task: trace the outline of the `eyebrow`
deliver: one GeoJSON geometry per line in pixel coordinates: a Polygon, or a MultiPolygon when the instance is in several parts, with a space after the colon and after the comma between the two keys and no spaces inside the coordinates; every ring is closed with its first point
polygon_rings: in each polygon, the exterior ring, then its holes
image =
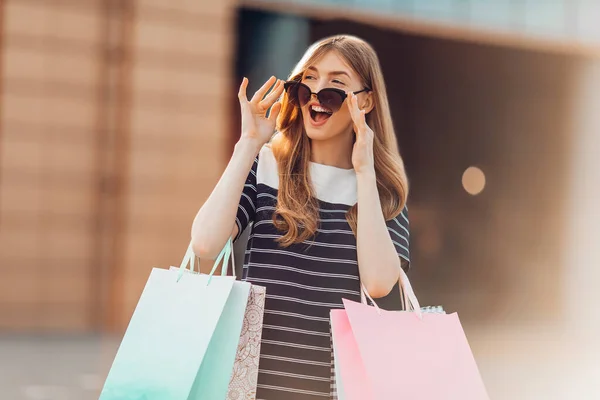
{"type": "MultiPolygon", "coordinates": [[[[344,75],[350,78],[350,75],[345,71],[332,71],[328,73],[330,76],[339,75],[344,75]]],[[[313,71],[318,72],[317,68],[314,67],[314,66],[310,66],[306,69],[313,71]]]]}

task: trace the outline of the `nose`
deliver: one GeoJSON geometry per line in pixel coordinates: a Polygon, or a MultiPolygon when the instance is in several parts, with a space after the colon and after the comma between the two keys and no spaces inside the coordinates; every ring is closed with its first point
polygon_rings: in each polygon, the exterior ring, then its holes
{"type": "Polygon", "coordinates": [[[320,92],[323,88],[324,89],[328,87],[328,78],[326,77],[321,77],[321,79],[319,79],[315,88],[314,88],[316,93],[320,92]]]}
{"type": "Polygon", "coordinates": [[[324,89],[328,87],[327,82],[323,82],[325,83],[319,85],[316,89],[316,93],[317,93],[324,89]]]}

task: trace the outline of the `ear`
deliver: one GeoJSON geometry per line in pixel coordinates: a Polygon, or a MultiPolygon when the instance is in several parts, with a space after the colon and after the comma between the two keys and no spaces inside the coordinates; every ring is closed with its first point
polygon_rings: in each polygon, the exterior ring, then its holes
{"type": "Polygon", "coordinates": [[[374,107],[374,99],[372,91],[367,92],[363,93],[364,96],[361,103],[359,107],[361,110],[365,110],[365,114],[369,114],[372,110],[374,107]]]}

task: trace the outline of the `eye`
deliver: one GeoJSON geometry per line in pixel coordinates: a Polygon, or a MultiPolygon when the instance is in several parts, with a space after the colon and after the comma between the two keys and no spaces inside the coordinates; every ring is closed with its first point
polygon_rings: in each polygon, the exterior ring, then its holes
{"type": "Polygon", "coordinates": [[[344,85],[344,83],[339,80],[336,79],[332,81],[333,83],[341,85],[344,85]]]}
{"type": "Polygon", "coordinates": [[[315,78],[315,77],[311,75],[307,75],[303,78],[306,80],[316,79],[315,78]]]}

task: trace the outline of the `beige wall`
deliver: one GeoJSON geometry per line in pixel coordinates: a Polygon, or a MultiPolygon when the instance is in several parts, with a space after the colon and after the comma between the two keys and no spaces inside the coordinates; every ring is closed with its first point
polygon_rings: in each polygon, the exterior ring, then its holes
{"type": "Polygon", "coordinates": [[[566,189],[569,198],[568,209],[566,250],[562,262],[565,267],[560,278],[565,292],[566,319],[569,333],[588,351],[587,345],[594,344],[596,352],[591,354],[598,354],[600,346],[597,340],[600,329],[600,313],[594,309],[600,297],[599,287],[600,281],[600,140],[600,59],[586,61],[579,67],[576,82],[576,111],[570,128],[574,138],[572,162],[568,171],[570,182],[566,189]]]}
{"type": "Polygon", "coordinates": [[[232,44],[232,10],[230,2],[140,0],[129,3],[116,1],[111,9],[101,0],[72,1],[4,0],[4,18],[0,154],[0,330],[86,330],[102,328],[122,329],[128,321],[151,267],[178,264],[187,244],[191,219],[222,171],[230,142],[227,116],[232,44]]]}
{"type": "Polygon", "coordinates": [[[121,296],[117,291],[114,306],[120,312],[115,321],[119,327],[127,323],[148,275],[150,266],[167,266],[179,263],[189,241],[189,231],[193,216],[218,179],[223,168],[229,140],[227,118],[232,50],[232,12],[229,2],[205,2],[182,1],[169,4],[170,11],[164,10],[164,1],[140,1],[137,13],[133,79],[133,97],[131,125],[130,182],[127,203],[128,214],[124,225],[126,242],[120,258],[115,265],[123,265],[121,296]]]}
{"type": "MultiPolygon", "coordinates": [[[[57,330],[124,329],[152,266],[177,265],[187,244],[191,220],[223,169],[231,141],[229,112],[236,83],[230,81],[233,56],[233,2],[183,1],[137,0],[129,8],[107,9],[100,0],[71,1],[4,0],[0,134],[0,330],[57,330]]],[[[587,191],[594,180],[594,134],[599,131],[594,111],[597,69],[561,57],[418,38],[389,41],[389,32],[372,39],[381,49],[382,61],[397,74],[386,73],[399,131],[416,134],[421,142],[405,143],[415,202],[420,200],[423,209],[433,208],[426,200],[447,199],[445,182],[451,182],[452,201],[465,205],[445,220],[447,226],[461,222],[464,243],[481,242],[467,250],[451,245],[451,258],[428,259],[423,231],[427,218],[439,221],[440,216],[419,217],[419,203],[412,210],[417,261],[413,279],[427,301],[461,309],[467,321],[484,317],[525,321],[533,309],[542,321],[575,314],[579,286],[591,282],[592,244],[582,240],[581,226],[594,233],[594,215],[587,191]],[[458,177],[468,163],[479,163],[489,175],[488,187],[479,200],[463,199],[458,177]],[[450,150],[458,166],[427,161],[428,155],[439,161],[450,150]],[[574,184],[571,197],[552,189],[574,184]],[[573,270],[570,260],[590,255],[573,270]],[[459,139],[480,147],[471,152],[459,139]],[[394,65],[393,54],[405,57],[394,65]]],[[[327,29],[347,31],[347,25],[329,24],[327,29]]]]}
{"type": "Polygon", "coordinates": [[[119,264],[124,266],[122,298],[114,304],[120,312],[116,323],[121,326],[127,323],[148,275],[150,266],[166,266],[178,264],[186,249],[193,216],[216,182],[223,169],[229,142],[228,107],[231,90],[232,51],[233,47],[232,12],[229,2],[214,2],[180,1],[178,5],[171,2],[172,12],[160,11],[164,1],[140,1],[136,30],[133,79],[134,92],[132,110],[132,146],[130,156],[130,190],[127,199],[128,213],[125,226],[127,242],[119,264]]]}
{"type": "Polygon", "coordinates": [[[96,115],[96,93],[98,64],[96,47],[100,40],[100,14],[93,8],[56,8],[33,1],[5,1],[4,15],[2,97],[0,193],[0,328],[49,329],[85,329],[89,324],[89,308],[92,302],[92,293],[90,267],[92,263],[94,235],[90,229],[94,218],[93,196],[94,188],[94,150],[96,115]]]}

